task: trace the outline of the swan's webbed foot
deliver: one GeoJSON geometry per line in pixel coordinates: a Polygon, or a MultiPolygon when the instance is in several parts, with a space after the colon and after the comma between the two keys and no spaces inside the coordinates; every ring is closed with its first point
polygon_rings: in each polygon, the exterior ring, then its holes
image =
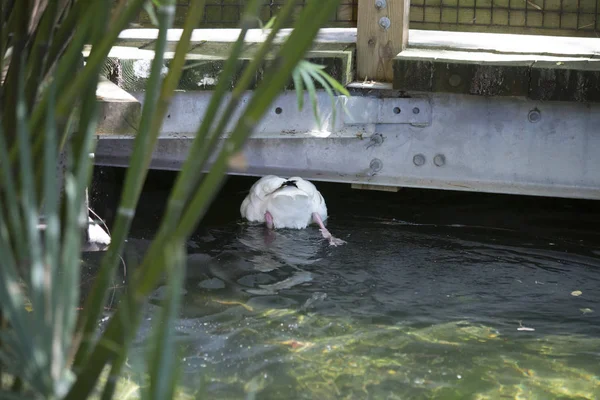
{"type": "Polygon", "coordinates": [[[323,237],[324,238],[328,240],[330,245],[333,246],[338,246],[347,243],[347,242],[339,238],[334,237],[327,229],[321,227],[320,231],[323,237]]]}
{"type": "Polygon", "coordinates": [[[332,246],[338,246],[346,243],[347,242],[343,240],[335,237],[327,230],[319,214],[317,213],[313,213],[312,216],[313,220],[319,225],[322,236],[330,242],[328,243],[332,246]]]}

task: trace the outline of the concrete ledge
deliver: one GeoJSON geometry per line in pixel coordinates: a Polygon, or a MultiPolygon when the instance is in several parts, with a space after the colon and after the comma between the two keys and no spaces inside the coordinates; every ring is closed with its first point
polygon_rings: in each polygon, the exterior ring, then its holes
{"type": "Polygon", "coordinates": [[[101,77],[96,93],[98,104],[99,102],[99,114],[101,117],[98,122],[96,134],[133,134],[137,132],[137,128],[141,117],[141,103],[134,97],[127,92],[105,78],[101,77]]]}
{"type": "MultiPolygon", "coordinates": [[[[103,75],[119,85],[123,89],[131,92],[144,90],[150,74],[151,62],[155,53],[151,50],[123,47],[116,47],[111,50],[103,75]]],[[[186,91],[207,90],[214,90],[220,75],[228,52],[223,51],[215,54],[188,53],[186,57],[186,65],[177,89],[186,91]]],[[[311,50],[305,58],[310,61],[325,66],[325,71],[344,85],[352,81],[353,75],[353,62],[355,51],[354,45],[338,44],[327,50],[311,50]]],[[[238,72],[230,82],[230,87],[234,87],[244,67],[248,65],[250,58],[243,58],[238,61],[238,72]]],[[[258,70],[250,89],[254,89],[262,79],[264,72],[269,66],[270,61],[266,61],[258,70]]],[[[168,70],[173,53],[167,53],[165,57],[164,72],[168,70]]],[[[294,88],[291,80],[285,89],[294,88]]]]}

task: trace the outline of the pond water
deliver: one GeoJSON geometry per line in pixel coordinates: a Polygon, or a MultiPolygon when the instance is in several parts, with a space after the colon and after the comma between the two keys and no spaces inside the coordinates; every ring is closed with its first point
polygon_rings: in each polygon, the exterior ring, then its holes
{"type": "MultiPolygon", "coordinates": [[[[183,351],[182,392],[194,397],[217,399],[588,399],[600,398],[600,210],[600,203],[585,201],[404,189],[396,193],[355,191],[344,185],[316,183],[327,201],[330,214],[328,230],[348,243],[340,247],[329,247],[315,227],[300,231],[277,231],[272,242],[265,241],[265,228],[248,225],[239,220],[239,206],[254,178],[231,178],[189,246],[186,292],[177,330],[183,351]]],[[[146,189],[127,252],[131,259],[142,253],[157,226],[167,191],[157,186],[146,189]]],[[[130,361],[133,370],[142,364],[146,341],[158,305],[151,303],[130,361]]]]}

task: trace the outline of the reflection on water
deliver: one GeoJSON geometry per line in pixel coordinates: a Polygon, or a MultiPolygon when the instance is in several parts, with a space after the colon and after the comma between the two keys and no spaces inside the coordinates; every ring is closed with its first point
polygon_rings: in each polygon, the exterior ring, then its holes
{"type": "MultiPolygon", "coordinates": [[[[369,399],[507,399],[600,398],[600,249],[596,227],[600,219],[600,208],[596,203],[559,200],[414,191],[380,194],[353,192],[332,185],[325,194],[332,217],[328,225],[333,234],[349,243],[338,248],[328,247],[316,228],[299,231],[279,231],[269,239],[264,228],[238,222],[236,208],[244,194],[226,189],[219,208],[213,207],[204,227],[189,243],[188,277],[182,315],[177,327],[183,350],[184,393],[214,399],[369,399]]],[[[151,304],[131,361],[132,366],[143,364],[144,345],[157,305],[151,304]]],[[[144,240],[131,239],[128,252],[143,252],[144,240]]],[[[139,227],[137,237],[147,237],[148,227],[139,227]]]]}

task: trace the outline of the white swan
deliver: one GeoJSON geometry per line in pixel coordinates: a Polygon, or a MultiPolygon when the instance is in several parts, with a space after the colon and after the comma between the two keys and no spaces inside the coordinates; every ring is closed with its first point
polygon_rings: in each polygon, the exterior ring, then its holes
{"type": "Polygon", "coordinates": [[[88,215],[88,225],[86,241],[82,245],[82,251],[103,251],[109,246],[111,242],[111,238],[107,231],[103,227],[97,223],[90,217],[88,215]]]}
{"type": "Polygon", "coordinates": [[[242,217],[251,222],[265,223],[269,229],[280,228],[303,229],[312,223],[317,223],[324,238],[328,240],[330,245],[337,246],[347,242],[333,236],[326,228],[323,221],[327,219],[327,209],[324,198],[312,183],[299,177],[293,177],[286,179],[273,175],[269,175],[261,178],[252,186],[249,193],[241,204],[240,210],[242,217]]]}

